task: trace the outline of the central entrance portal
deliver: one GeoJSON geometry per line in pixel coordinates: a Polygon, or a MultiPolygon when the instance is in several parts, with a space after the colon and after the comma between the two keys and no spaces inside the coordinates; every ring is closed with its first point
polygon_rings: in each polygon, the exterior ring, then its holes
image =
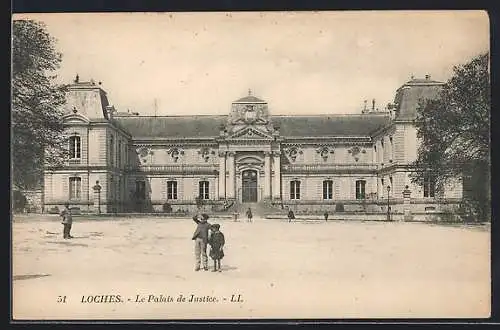
{"type": "Polygon", "coordinates": [[[242,172],[242,203],[250,203],[257,202],[257,170],[246,170],[242,172]]]}

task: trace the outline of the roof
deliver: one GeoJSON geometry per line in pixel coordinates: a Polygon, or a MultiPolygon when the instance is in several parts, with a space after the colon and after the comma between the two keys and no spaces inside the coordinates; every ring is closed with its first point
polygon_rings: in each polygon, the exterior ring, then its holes
{"type": "Polygon", "coordinates": [[[389,115],[371,114],[354,114],[352,115],[327,115],[305,116],[272,116],[272,121],[275,126],[279,126],[281,136],[290,137],[307,137],[340,136],[370,136],[371,133],[389,124],[390,120],[389,115]]]}
{"type": "MultiPolygon", "coordinates": [[[[305,137],[366,136],[388,124],[390,120],[388,115],[374,114],[365,114],[361,115],[326,115],[304,116],[271,116],[271,122],[280,128],[280,135],[284,137],[305,137]]],[[[149,116],[138,116],[114,118],[115,122],[134,137],[150,137],[167,138],[171,137],[202,138],[213,138],[219,136],[221,125],[226,124],[227,116],[217,116],[165,116],[161,117],[149,116]]]]}
{"type": "Polygon", "coordinates": [[[241,98],[233,102],[234,103],[266,103],[265,101],[258,98],[252,95],[248,95],[248,96],[241,98]]]}
{"type": "Polygon", "coordinates": [[[134,137],[197,137],[201,138],[206,137],[215,137],[219,136],[220,125],[226,122],[227,116],[163,116],[159,117],[153,116],[133,116],[129,117],[123,117],[115,118],[115,122],[121,127],[130,133],[134,137]]]}
{"type": "Polygon", "coordinates": [[[416,119],[416,111],[419,105],[420,101],[427,99],[435,99],[437,98],[442,87],[443,83],[426,81],[426,83],[411,83],[413,80],[402,86],[397,92],[395,99],[395,103],[398,104],[398,113],[396,119],[401,120],[412,120],[416,119]]]}
{"type": "Polygon", "coordinates": [[[432,80],[429,78],[421,79],[423,78],[415,78],[405,83],[405,85],[422,84],[427,84],[425,85],[434,84],[443,84],[442,82],[434,80],[432,80]]]}

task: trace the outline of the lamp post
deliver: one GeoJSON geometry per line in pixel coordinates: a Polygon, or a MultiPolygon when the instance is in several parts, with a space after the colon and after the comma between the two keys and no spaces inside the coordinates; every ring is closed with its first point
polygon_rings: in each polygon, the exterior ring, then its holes
{"type": "Polygon", "coordinates": [[[99,185],[99,181],[96,181],[96,183],[93,187],[95,196],[94,205],[96,209],[96,213],[99,214],[101,213],[100,202],[100,196],[101,186],[99,185]]]}
{"type": "Polygon", "coordinates": [[[390,213],[390,205],[389,200],[390,202],[389,197],[390,199],[389,195],[391,188],[388,184],[387,189],[387,221],[390,221],[391,220],[390,213]]]}

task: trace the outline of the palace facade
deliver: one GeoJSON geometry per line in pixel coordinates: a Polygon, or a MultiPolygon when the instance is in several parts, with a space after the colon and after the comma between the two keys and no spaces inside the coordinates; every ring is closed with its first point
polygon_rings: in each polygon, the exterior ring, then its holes
{"type": "Polygon", "coordinates": [[[414,122],[419,101],[436,97],[443,83],[434,81],[427,75],[425,79],[413,79],[403,84],[396,92],[394,104],[380,112],[373,106],[357,114],[343,115],[333,114],[298,116],[273,115],[266,101],[250,94],[233,102],[227,115],[180,116],[141,116],[136,113],[119,113],[109,103],[105,91],[93,82],[81,82],[77,80],[68,88],[65,121],[67,128],[70,156],[64,168],[55,169],[47,168],[44,177],[44,198],[45,210],[60,209],[66,200],[84,212],[95,212],[98,207],[102,213],[123,212],[169,212],[192,211],[199,202],[211,206],[213,210],[228,211],[238,206],[250,204],[272,207],[292,206],[297,210],[319,211],[328,210],[334,211],[338,203],[347,211],[386,212],[389,204],[392,212],[402,212],[403,190],[411,194],[411,208],[416,212],[431,208],[438,210],[448,205],[458,203],[462,197],[462,186],[460,180],[451,181],[438,192],[430,175],[422,187],[410,183],[411,163],[417,158],[418,144],[417,132],[414,122]]]}

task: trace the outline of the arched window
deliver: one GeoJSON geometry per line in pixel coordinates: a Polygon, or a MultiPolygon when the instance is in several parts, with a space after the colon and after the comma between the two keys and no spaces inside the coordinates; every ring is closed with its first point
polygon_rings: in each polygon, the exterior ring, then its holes
{"type": "Polygon", "coordinates": [[[69,158],[72,159],[80,159],[81,157],[81,140],[80,136],[74,135],[76,136],[71,136],[69,139],[69,158]]]}
{"type": "Polygon", "coordinates": [[[177,199],[177,181],[167,181],[167,199],[177,199]]]}
{"type": "Polygon", "coordinates": [[[326,200],[332,200],[333,198],[333,181],[331,180],[327,180],[323,181],[323,199],[326,200]]]}
{"type": "Polygon", "coordinates": [[[290,182],[290,199],[292,200],[296,200],[300,199],[300,186],[301,182],[297,180],[294,180],[290,182]]]}
{"type": "Polygon", "coordinates": [[[81,197],[81,178],[79,177],[70,177],[69,180],[69,199],[72,200],[79,200],[81,197]]]}
{"type": "Polygon", "coordinates": [[[360,200],[365,199],[365,191],[366,181],[364,180],[357,180],[356,183],[356,199],[360,200]]]}
{"type": "Polygon", "coordinates": [[[207,181],[200,181],[199,184],[199,195],[200,199],[204,200],[208,200],[209,198],[209,182],[207,181]]]}

